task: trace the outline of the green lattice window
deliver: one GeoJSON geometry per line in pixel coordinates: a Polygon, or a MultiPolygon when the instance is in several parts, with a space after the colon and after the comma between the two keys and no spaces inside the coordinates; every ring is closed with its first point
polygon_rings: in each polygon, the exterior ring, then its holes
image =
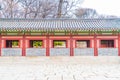
{"type": "Polygon", "coordinates": [[[42,48],[43,42],[42,44],[42,40],[30,40],[30,47],[33,48],[42,48]]]}
{"type": "Polygon", "coordinates": [[[53,43],[53,47],[56,48],[66,48],[66,41],[62,40],[54,40],[53,43]]]}
{"type": "Polygon", "coordinates": [[[19,48],[19,41],[17,40],[6,40],[6,48],[19,48]]]}

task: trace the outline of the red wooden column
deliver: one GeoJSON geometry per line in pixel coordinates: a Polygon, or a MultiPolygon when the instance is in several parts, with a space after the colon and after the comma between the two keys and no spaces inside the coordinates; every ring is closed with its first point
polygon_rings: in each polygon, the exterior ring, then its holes
{"type": "Polygon", "coordinates": [[[49,39],[49,35],[47,35],[46,38],[46,56],[50,56],[50,49],[49,44],[50,46],[49,39]]]}
{"type": "Polygon", "coordinates": [[[1,53],[2,43],[2,36],[0,34],[0,55],[1,57],[1,53]]]}
{"type": "Polygon", "coordinates": [[[73,45],[73,38],[71,33],[70,38],[70,56],[74,56],[74,52],[73,45]]]}
{"type": "Polygon", "coordinates": [[[22,56],[26,56],[26,42],[25,39],[26,41],[25,36],[24,34],[22,41],[22,56]]]}
{"type": "Polygon", "coordinates": [[[118,34],[118,56],[120,56],[120,34],[118,34]]]}
{"type": "Polygon", "coordinates": [[[98,35],[94,34],[94,56],[98,56],[98,52],[97,43],[97,36],[98,35]]]}

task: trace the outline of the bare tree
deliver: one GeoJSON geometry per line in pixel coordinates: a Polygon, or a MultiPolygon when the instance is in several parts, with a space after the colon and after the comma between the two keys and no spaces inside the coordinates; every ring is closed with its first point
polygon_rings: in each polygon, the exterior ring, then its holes
{"type": "Polygon", "coordinates": [[[1,17],[6,18],[32,18],[34,19],[39,18],[37,19],[42,18],[62,18],[71,17],[71,14],[72,16],[75,9],[77,6],[78,5],[82,2],[80,1],[84,1],[82,0],[0,0],[1,1],[0,3],[1,9],[0,11],[1,17]]]}
{"type": "Polygon", "coordinates": [[[31,10],[30,10],[34,5],[37,0],[21,0],[20,3],[21,1],[21,5],[23,9],[22,15],[23,13],[23,18],[25,18],[29,17],[29,15],[31,12],[31,10]]]}
{"type": "Polygon", "coordinates": [[[1,1],[2,7],[1,11],[2,17],[9,18],[17,18],[18,17],[20,12],[19,13],[20,9],[19,4],[19,0],[3,0],[1,1]]]}
{"type": "Polygon", "coordinates": [[[81,18],[95,18],[99,17],[98,12],[97,14],[96,10],[88,8],[79,8],[77,9],[76,9],[75,13],[76,17],[81,18]]]}
{"type": "Polygon", "coordinates": [[[70,17],[71,17],[71,14],[73,14],[75,8],[76,8],[81,4],[83,0],[59,0],[58,8],[57,17],[57,18],[70,17]]]}
{"type": "Polygon", "coordinates": [[[21,1],[23,8],[24,12],[22,13],[24,13],[24,17],[27,18],[35,18],[33,19],[38,18],[46,18],[51,16],[52,18],[54,16],[54,12],[56,7],[56,3],[54,2],[49,1],[51,0],[24,0],[22,1],[21,1]]]}
{"type": "Polygon", "coordinates": [[[48,18],[54,16],[55,8],[56,10],[56,3],[50,2],[50,0],[46,0],[44,1],[40,0],[42,1],[38,0],[40,1],[36,3],[39,5],[36,5],[33,9],[32,7],[31,12],[35,13],[34,14],[34,17],[32,18],[48,18]]]}

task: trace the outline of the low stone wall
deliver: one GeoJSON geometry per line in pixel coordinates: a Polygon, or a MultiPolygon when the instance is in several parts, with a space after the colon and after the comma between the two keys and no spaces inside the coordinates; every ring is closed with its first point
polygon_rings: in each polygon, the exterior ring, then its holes
{"type": "Polygon", "coordinates": [[[70,49],[68,48],[51,48],[50,51],[50,56],[69,56],[70,54],[70,49]]]}
{"type": "Polygon", "coordinates": [[[26,51],[26,56],[46,56],[46,49],[44,48],[27,48],[26,51]]]}
{"type": "Polygon", "coordinates": [[[120,66],[120,57],[118,56],[71,56],[73,57],[67,56],[47,56],[49,57],[43,56],[25,56],[27,57],[19,56],[4,56],[6,57],[2,56],[4,57],[0,57],[0,65],[1,67],[4,63],[5,65],[5,66],[9,64],[11,64],[11,63],[16,65],[17,64],[23,64],[28,65],[32,64],[36,65],[45,64],[43,65],[52,64],[50,65],[57,64],[61,64],[59,65],[64,64],[65,66],[65,64],[69,65],[69,64],[71,65],[72,64],[74,65],[79,64],[77,65],[81,64],[92,65],[93,67],[93,64],[99,64],[99,66],[101,65],[105,65],[103,64],[107,65],[110,64],[109,66],[113,66],[111,64],[119,64],[120,66]]]}
{"type": "Polygon", "coordinates": [[[94,56],[94,48],[74,48],[74,56],[94,56]]]}
{"type": "Polygon", "coordinates": [[[118,56],[118,48],[98,48],[98,56],[118,56]]]}
{"type": "Polygon", "coordinates": [[[22,56],[22,49],[20,48],[2,48],[1,51],[1,56],[22,56]]]}

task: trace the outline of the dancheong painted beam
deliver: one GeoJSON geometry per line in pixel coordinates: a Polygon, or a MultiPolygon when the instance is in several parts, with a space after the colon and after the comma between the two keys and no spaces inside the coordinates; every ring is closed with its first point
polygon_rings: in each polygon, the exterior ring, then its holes
{"type": "Polygon", "coordinates": [[[108,18],[106,19],[34,19],[0,19],[0,56],[120,56],[120,19],[118,18],[108,18]]]}

